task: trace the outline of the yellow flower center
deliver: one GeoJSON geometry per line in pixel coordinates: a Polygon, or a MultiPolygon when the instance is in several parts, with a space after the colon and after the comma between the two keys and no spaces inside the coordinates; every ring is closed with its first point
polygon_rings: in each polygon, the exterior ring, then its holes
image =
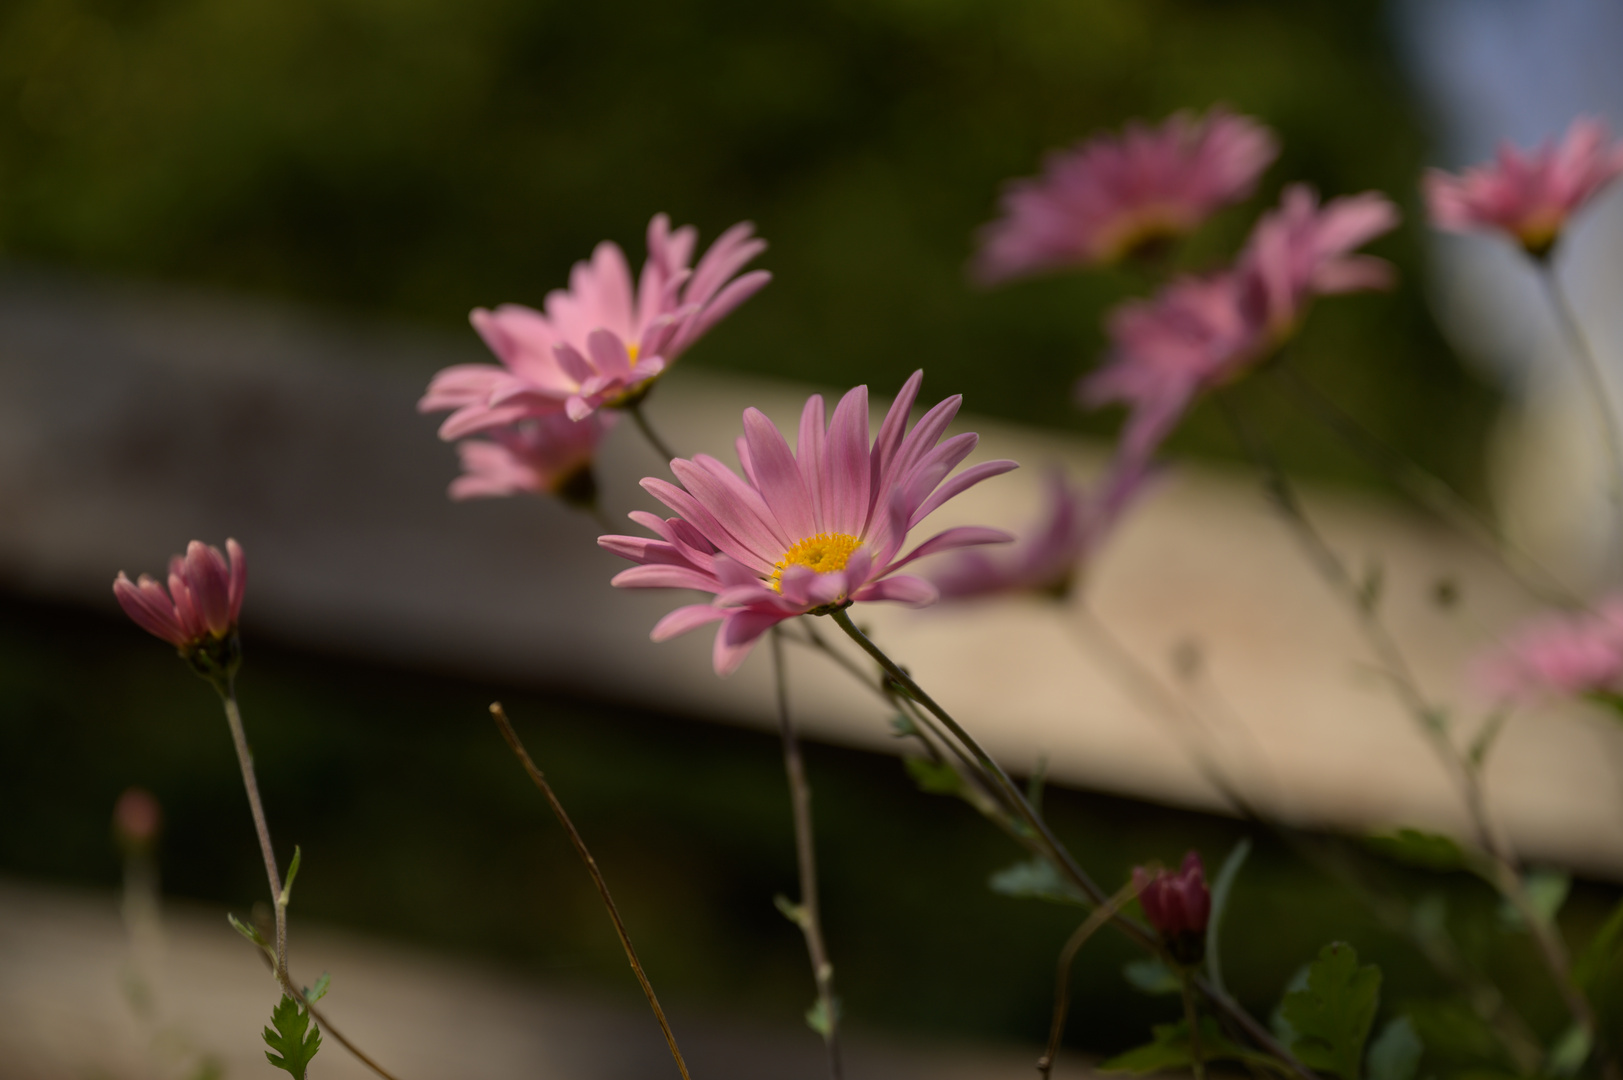
{"type": "Polygon", "coordinates": [[[626,346],[631,365],[635,365],[638,358],[640,345],[636,343],[632,343],[626,346]]]}
{"type": "Polygon", "coordinates": [[[863,543],[859,538],[843,533],[822,533],[799,540],[777,561],[769,583],[775,591],[781,592],[781,579],[783,572],[791,566],[805,566],[820,574],[844,569],[851,555],[863,543]]]}

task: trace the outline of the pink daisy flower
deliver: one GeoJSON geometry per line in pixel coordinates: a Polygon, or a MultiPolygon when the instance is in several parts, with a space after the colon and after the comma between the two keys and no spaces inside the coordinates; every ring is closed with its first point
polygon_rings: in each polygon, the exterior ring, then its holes
{"type": "Polygon", "coordinates": [[[1043,513],[1033,527],[1000,555],[978,550],[963,551],[930,578],[943,598],[960,599],[1003,594],[1032,592],[1062,598],[1069,593],[1077,575],[1145,484],[1148,475],[1140,462],[1128,462],[1125,468],[1113,469],[1101,490],[1091,495],[1068,481],[1063,470],[1057,467],[1048,472],[1043,513]]]}
{"type": "Polygon", "coordinates": [[[1399,214],[1391,202],[1375,192],[1335,199],[1320,207],[1317,195],[1303,184],[1285,190],[1280,207],[1261,217],[1232,269],[1201,277],[1187,276],[1174,280],[1151,299],[1126,301],[1106,321],[1110,345],[1104,366],[1078,384],[1082,401],[1091,406],[1120,401],[1132,409],[1121,447],[1127,458],[1147,457],[1166,438],[1198,395],[1237,378],[1273,353],[1296,332],[1315,296],[1384,287],[1392,283],[1392,268],[1384,260],[1352,253],[1355,248],[1396,226],[1399,214]]]}
{"type": "Polygon", "coordinates": [[[1313,297],[1391,287],[1395,277],[1392,266],[1383,259],[1354,253],[1355,249],[1395,228],[1401,217],[1395,205],[1383,195],[1374,191],[1333,199],[1320,207],[1318,194],[1306,184],[1291,184],[1283,193],[1280,206],[1259,218],[1237,263],[1253,317],[1262,321],[1275,345],[1293,335],[1313,297]]]}
{"type": "Polygon", "coordinates": [[[1110,264],[1152,241],[1180,236],[1192,231],[1216,210],[1249,197],[1262,173],[1278,154],[1277,142],[1270,130],[1253,120],[1216,108],[1198,120],[1185,111],[1174,115],[1156,129],[1131,121],[1120,135],[1103,133],[1047,158],[1041,177],[1010,182],[1001,198],[1002,217],[981,229],[980,248],[971,270],[985,285],[1060,267],[1110,264]]]}
{"type": "Polygon", "coordinates": [[[1543,257],[1555,246],[1569,217],[1623,173],[1623,147],[1613,142],[1606,126],[1592,117],[1575,118],[1558,146],[1547,142],[1527,154],[1507,142],[1501,144],[1495,161],[1468,169],[1458,176],[1436,169],[1426,171],[1423,186],[1433,224],[1446,231],[1498,230],[1511,237],[1534,257],[1543,257]]]}
{"type": "Polygon", "coordinates": [[[233,538],[226,541],[229,562],[219,549],[196,540],[190,541],[185,556],[173,556],[169,565],[168,590],[144,573],[134,584],[121,571],[112,587],[116,598],[127,615],[142,628],[176,646],[185,655],[209,643],[223,641],[234,633],[244,596],[246,569],[242,549],[233,538]]]}
{"type": "Polygon", "coordinates": [[[908,532],[944,502],[984,479],[1016,468],[1015,462],[999,460],[976,465],[948,478],[979,441],[974,433],[941,438],[962,402],[958,395],[941,402],[907,431],[907,420],[923,378],[917,371],[899,392],[870,447],[867,388],[859,386],[843,396],[826,426],[822,396],[810,397],[801,416],[797,450],[792,450],[776,426],[757,409],[746,410],[737,447],[744,477],[708,454],[671,462],[680,486],[653,477],[642,480],[642,487],[678,515],[669,519],[639,510],[629,516],[658,537],[609,535],[598,538],[602,547],[640,564],[615,575],[614,586],[685,588],[714,594],[712,601],[681,607],[658,621],[650,636],[657,642],[718,621],[713,667],[722,676],[735,670],[764,633],[779,622],[805,614],[824,614],[856,602],[891,600],[922,607],[936,600],[937,590],[922,578],[896,573],[918,558],[935,552],[1011,539],[1006,532],[980,527],[956,527],[938,533],[899,557],[908,532]]]}
{"type": "Polygon", "coordinates": [[[589,506],[596,504],[596,485],[591,469],[598,443],[620,417],[600,412],[575,422],[560,412],[528,418],[490,432],[489,438],[464,440],[456,445],[464,473],[450,484],[449,495],[454,500],[507,496],[525,492],[555,495],[574,505],[589,506]]]}
{"type": "Polygon", "coordinates": [[[503,365],[460,364],[438,372],[418,406],[420,412],[452,410],[439,432],[448,441],[532,416],[561,411],[579,421],[601,407],[624,404],[647,392],[648,384],[695,341],[771,279],[762,269],[734,276],[767,245],[743,222],[726,231],[690,269],[697,233],[691,225],[671,232],[668,218],[661,213],[651,220],[647,235],[648,257],[634,286],[626,258],[616,243],[599,243],[590,262],[577,263],[571,271],[569,288],[548,293],[542,313],[516,304],[472,311],[471,322],[503,365]]]}
{"type": "Polygon", "coordinates": [[[1552,698],[1570,698],[1596,693],[1616,693],[1623,689],[1623,598],[1612,598],[1593,613],[1546,615],[1524,625],[1503,645],[1478,660],[1474,676],[1479,686],[1496,698],[1530,703],[1552,698]]]}
{"type": "Polygon", "coordinates": [[[1176,426],[1197,395],[1237,376],[1262,354],[1266,337],[1254,311],[1244,303],[1244,282],[1236,271],[1228,271],[1208,276],[1177,278],[1149,300],[1130,300],[1114,310],[1106,320],[1110,345],[1104,366],[1078,383],[1081,401],[1091,407],[1117,402],[1129,405],[1130,415],[1122,436],[1120,452],[1124,460],[1145,461],[1176,426]]]}

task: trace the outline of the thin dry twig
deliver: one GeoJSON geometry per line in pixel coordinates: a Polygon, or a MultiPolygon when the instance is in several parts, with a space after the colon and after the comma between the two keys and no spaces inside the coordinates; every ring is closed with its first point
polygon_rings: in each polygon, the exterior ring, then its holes
{"type": "Polygon", "coordinates": [[[538,788],[542,792],[592,878],[615,929],[631,967],[656,1018],[683,1080],[692,1080],[669,1023],[642,966],[604,878],[588,848],[542,773],[528,754],[499,702],[490,704],[489,710],[507,744],[538,788]]]}

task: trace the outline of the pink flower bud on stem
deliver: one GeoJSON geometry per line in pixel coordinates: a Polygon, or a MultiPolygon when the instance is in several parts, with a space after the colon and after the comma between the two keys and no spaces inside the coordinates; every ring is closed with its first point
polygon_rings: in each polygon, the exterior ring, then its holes
{"type": "Polygon", "coordinates": [[[1179,872],[1156,870],[1153,874],[1144,867],[1133,868],[1133,880],[1138,889],[1138,898],[1148,920],[1157,931],[1175,961],[1187,967],[1197,965],[1204,957],[1206,933],[1211,903],[1200,857],[1195,851],[1186,854],[1179,872]]]}

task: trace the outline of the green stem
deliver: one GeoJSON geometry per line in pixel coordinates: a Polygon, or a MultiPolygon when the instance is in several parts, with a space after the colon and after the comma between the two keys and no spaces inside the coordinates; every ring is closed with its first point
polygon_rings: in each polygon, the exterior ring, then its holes
{"type": "Polygon", "coordinates": [[[1536,259],[1540,279],[1564,337],[1578,359],[1580,369],[1588,385],[1609,459],[1610,481],[1608,488],[1614,504],[1623,505],[1623,441],[1618,430],[1617,416],[1607,383],[1594,352],[1552,262],[1547,258],[1536,259]]]}
{"type": "Polygon", "coordinates": [[[667,463],[679,457],[660,437],[654,430],[643,411],[643,399],[639,398],[624,409],[631,414],[636,426],[655,451],[667,463]]]}
{"type": "Polygon", "coordinates": [[[227,679],[224,686],[216,685],[221,697],[236,752],[268,878],[276,926],[275,964],[278,981],[284,979],[287,971],[286,905],[281,902],[282,885],[257,782],[252,756],[234,692],[234,680],[227,679]]]}
{"type": "Polygon", "coordinates": [[[1189,973],[1185,970],[1180,972],[1180,985],[1186,1019],[1189,1028],[1191,1057],[1196,1080],[1205,1080],[1205,1061],[1200,1039],[1195,998],[1189,973]]]}
{"type": "Polygon", "coordinates": [[[842,1072],[837,1006],[834,990],[833,967],[828,955],[821,925],[810,786],[806,778],[801,748],[789,711],[787,677],[781,631],[775,627],[771,632],[772,654],[780,729],[787,780],[790,791],[800,888],[797,922],[803,933],[826,1028],[823,1035],[828,1055],[829,1072],[832,1080],[841,1080],[842,1072]]]}

